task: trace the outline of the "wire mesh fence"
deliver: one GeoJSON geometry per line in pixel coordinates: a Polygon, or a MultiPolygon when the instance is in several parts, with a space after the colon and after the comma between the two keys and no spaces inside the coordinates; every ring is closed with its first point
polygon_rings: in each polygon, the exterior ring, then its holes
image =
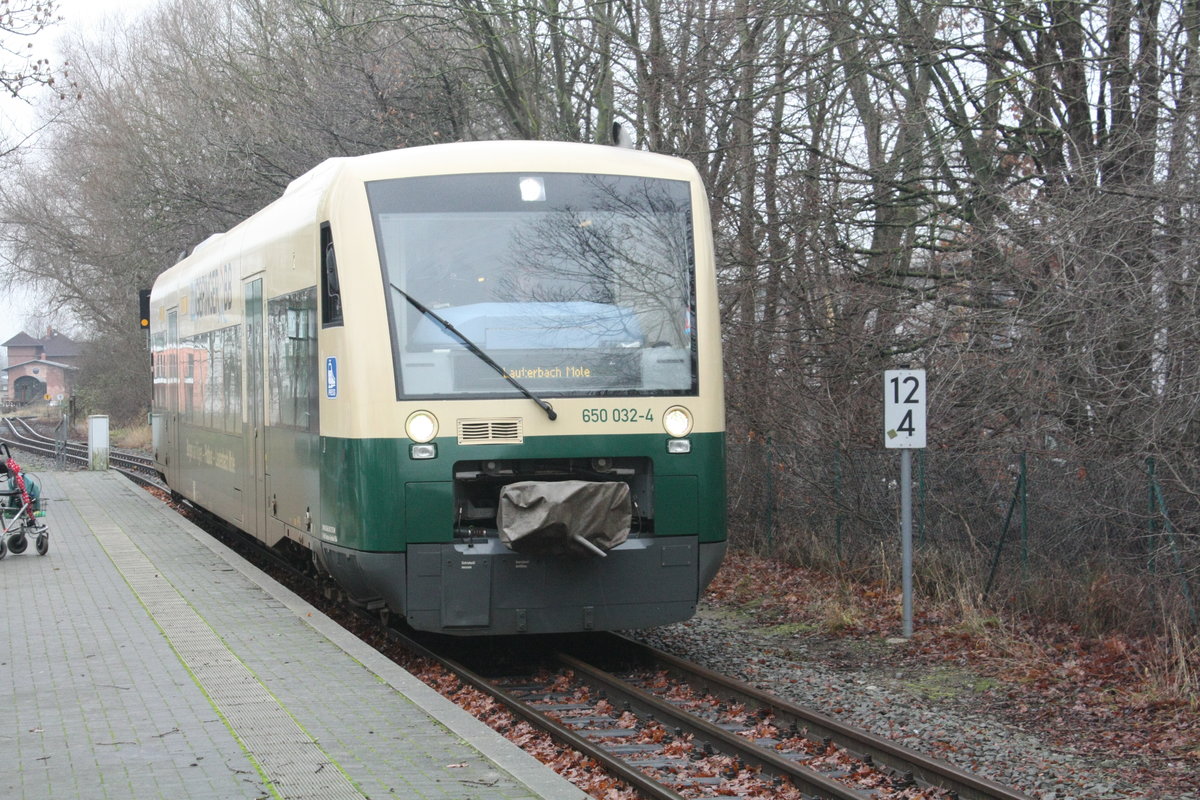
{"type": "MultiPolygon", "coordinates": [[[[913,468],[913,537],[918,550],[918,580],[923,574],[927,590],[1062,609],[1065,616],[1087,611],[1098,625],[1142,623],[1153,626],[1167,617],[1195,625],[1198,611],[1195,590],[1200,587],[1200,501],[1193,489],[1196,476],[1150,458],[1135,456],[1092,463],[1045,453],[988,453],[946,450],[917,450],[913,468]]],[[[897,452],[816,448],[760,440],[729,445],[730,527],[733,542],[764,552],[861,572],[899,570],[899,456],[897,452]]]]}

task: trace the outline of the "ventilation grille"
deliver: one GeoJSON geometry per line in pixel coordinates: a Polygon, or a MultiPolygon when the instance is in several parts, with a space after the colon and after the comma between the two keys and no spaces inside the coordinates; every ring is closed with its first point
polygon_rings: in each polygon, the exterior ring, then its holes
{"type": "Polygon", "coordinates": [[[486,419],[458,420],[458,441],[460,445],[510,443],[523,443],[523,427],[521,418],[506,418],[504,419],[486,419]]]}

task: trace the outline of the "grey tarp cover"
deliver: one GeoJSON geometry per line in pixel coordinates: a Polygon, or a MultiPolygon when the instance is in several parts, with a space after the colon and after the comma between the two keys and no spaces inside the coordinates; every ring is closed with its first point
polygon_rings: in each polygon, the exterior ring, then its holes
{"type": "Polygon", "coordinates": [[[632,507],[628,485],[621,482],[560,481],[555,482],[524,481],[507,485],[501,489],[497,519],[501,539],[512,551],[533,555],[599,555],[625,541],[630,531],[632,507]]]}

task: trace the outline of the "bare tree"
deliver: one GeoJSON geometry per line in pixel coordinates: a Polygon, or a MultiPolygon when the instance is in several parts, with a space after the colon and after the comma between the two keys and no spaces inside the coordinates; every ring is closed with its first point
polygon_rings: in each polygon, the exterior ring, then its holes
{"type": "MultiPolygon", "coordinates": [[[[397,44],[402,31],[356,17],[356,3],[310,5],[274,0],[232,0],[223,4],[169,4],[120,35],[101,40],[77,39],[68,46],[82,97],[53,110],[59,117],[46,139],[55,158],[29,162],[11,170],[0,194],[8,274],[45,292],[54,306],[69,307],[77,319],[117,353],[131,352],[137,292],[204,238],[228,228],[281,194],[288,182],[323,159],[451,138],[459,110],[452,85],[412,70],[412,55],[397,44]]],[[[128,365],[130,382],[142,380],[140,366],[114,357],[114,365],[128,365]]]]}
{"type": "MultiPolygon", "coordinates": [[[[31,87],[53,87],[64,98],[73,90],[68,71],[64,68],[53,70],[49,59],[38,55],[32,38],[58,22],[57,5],[53,0],[6,0],[0,11],[0,86],[11,99],[26,100],[31,87]]],[[[21,141],[0,143],[0,157],[12,155],[27,139],[21,141]]]]}
{"type": "MultiPolygon", "coordinates": [[[[1097,460],[1126,470],[1087,484],[1097,500],[1080,526],[1137,543],[1142,530],[1112,515],[1154,457],[1178,514],[1200,518],[1200,277],[1197,273],[1200,6],[1191,0],[1070,0],[872,3],[854,0],[225,0],[203,4],[177,2],[121,37],[77,41],[70,52],[84,100],[64,108],[53,137],[56,158],[6,175],[2,204],[13,268],[43,283],[99,332],[122,325],[136,289],[193,244],[273,199],[291,179],[327,156],[450,140],[515,137],[608,142],[614,119],[631,127],[638,146],[691,159],[707,182],[716,230],[732,440],[771,443],[733,462],[737,475],[808,466],[773,456],[788,442],[877,450],[880,370],[903,362],[929,367],[936,420],[932,452],[954,452],[953,480],[944,481],[943,504],[968,503],[1008,479],[1014,451],[1045,452],[1060,496],[1086,507],[1078,480],[1097,460]]],[[[975,532],[991,505],[945,523],[975,532]]],[[[846,509],[814,498],[811,519],[834,518],[846,509]]],[[[891,524],[886,510],[861,513],[881,529],[891,524]]],[[[818,465],[805,474],[810,489],[826,479],[818,465]]]]}
{"type": "Polygon", "coordinates": [[[0,86],[12,97],[17,97],[26,89],[34,85],[53,85],[55,81],[48,59],[36,56],[31,38],[58,21],[56,1],[52,0],[5,0],[0,11],[0,49],[3,53],[6,65],[0,68],[0,86]]]}

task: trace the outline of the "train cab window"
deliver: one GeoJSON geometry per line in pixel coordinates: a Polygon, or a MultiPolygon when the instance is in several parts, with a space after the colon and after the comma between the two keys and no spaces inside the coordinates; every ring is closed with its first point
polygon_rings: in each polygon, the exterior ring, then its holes
{"type": "Polygon", "coordinates": [[[557,173],[494,173],[405,178],[367,183],[391,322],[398,397],[510,396],[518,391],[464,345],[465,337],[531,390],[552,396],[631,395],[685,395],[697,393],[694,268],[695,256],[689,185],[683,181],[643,177],[557,173]]]}
{"type": "Polygon", "coordinates": [[[320,241],[321,251],[321,314],[323,327],[343,326],[343,313],[337,268],[336,253],[333,242],[330,225],[327,223],[322,225],[320,241]]]}

